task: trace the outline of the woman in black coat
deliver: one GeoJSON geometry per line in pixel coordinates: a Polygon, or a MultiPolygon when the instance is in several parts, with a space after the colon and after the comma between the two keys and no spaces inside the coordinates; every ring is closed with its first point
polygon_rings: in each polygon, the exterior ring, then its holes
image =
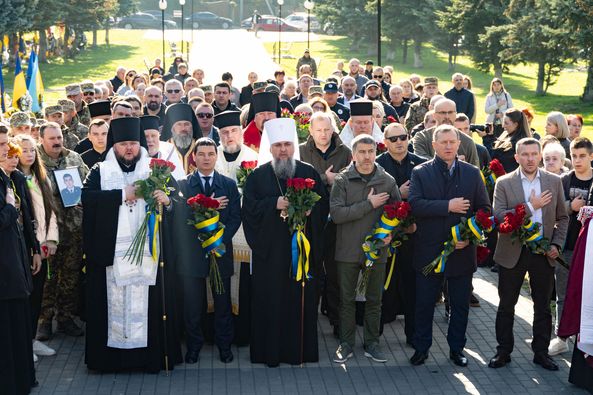
{"type": "Polygon", "coordinates": [[[504,131],[494,143],[492,150],[492,159],[498,159],[504,168],[506,173],[510,173],[516,169],[518,165],[514,158],[516,143],[521,139],[527,137],[532,137],[525,114],[516,108],[511,108],[506,111],[504,115],[503,122],[504,131]]]}
{"type": "Polygon", "coordinates": [[[31,388],[36,384],[32,348],[32,333],[29,296],[32,290],[31,263],[31,256],[33,256],[33,270],[38,271],[41,263],[39,245],[36,241],[33,227],[31,207],[24,176],[19,171],[15,170],[18,163],[18,146],[11,145],[12,150],[9,152],[7,129],[0,124],[0,198],[0,250],[2,254],[0,260],[0,386],[3,394],[17,395],[29,393],[31,388]]]}

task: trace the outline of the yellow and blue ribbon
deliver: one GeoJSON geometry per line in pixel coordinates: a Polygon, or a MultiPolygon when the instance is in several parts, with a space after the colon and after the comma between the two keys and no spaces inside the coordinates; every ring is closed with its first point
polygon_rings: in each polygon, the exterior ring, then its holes
{"type": "Polygon", "coordinates": [[[211,236],[206,240],[202,241],[201,245],[206,255],[213,253],[216,257],[220,257],[224,255],[225,250],[217,247],[220,247],[222,243],[224,232],[224,226],[219,222],[220,216],[218,213],[213,217],[194,225],[194,227],[201,233],[208,233],[216,230],[216,233],[211,236]]]}
{"type": "Polygon", "coordinates": [[[536,232],[537,228],[536,227],[536,223],[535,223],[530,220],[522,226],[528,232],[534,232],[526,241],[529,243],[538,241],[542,239],[544,237],[538,232],[536,232]]]}
{"type": "Polygon", "coordinates": [[[394,270],[395,263],[397,250],[397,247],[401,246],[401,241],[395,241],[390,245],[389,250],[390,256],[392,257],[389,271],[384,287],[385,292],[388,288],[390,284],[394,270]]]}
{"type": "Polygon", "coordinates": [[[309,272],[310,260],[310,243],[307,238],[301,227],[300,227],[294,232],[293,232],[291,244],[292,259],[291,272],[291,277],[298,282],[302,280],[312,278],[309,272]]]}
{"type": "Polygon", "coordinates": [[[158,242],[159,224],[161,220],[161,214],[157,212],[147,209],[147,213],[148,217],[147,224],[148,231],[149,251],[154,262],[158,262],[158,242]]]}

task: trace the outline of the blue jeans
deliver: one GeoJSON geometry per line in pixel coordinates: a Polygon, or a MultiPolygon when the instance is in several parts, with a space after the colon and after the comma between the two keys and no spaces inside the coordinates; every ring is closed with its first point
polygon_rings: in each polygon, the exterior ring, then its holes
{"type": "MultiPolygon", "coordinates": [[[[430,348],[432,344],[432,327],[436,298],[442,287],[444,276],[434,275],[424,276],[421,272],[416,272],[416,296],[415,327],[414,346],[416,351],[426,353],[430,348]]],[[[468,275],[447,278],[449,301],[451,308],[451,313],[447,336],[447,340],[451,351],[456,352],[461,352],[465,346],[466,342],[466,330],[468,321],[469,307],[469,302],[471,291],[472,274],[468,275]]]]}

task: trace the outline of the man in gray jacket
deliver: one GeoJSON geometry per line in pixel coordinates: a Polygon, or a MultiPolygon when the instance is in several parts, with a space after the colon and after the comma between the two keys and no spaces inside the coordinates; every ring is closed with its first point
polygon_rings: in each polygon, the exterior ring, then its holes
{"type": "MultiPolygon", "coordinates": [[[[399,189],[394,179],[381,167],[375,164],[376,144],[371,136],[363,134],[354,138],[352,145],[353,163],[336,176],[330,195],[330,212],[332,220],[337,225],[336,250],[335,255],[341,299],[339,311],[340,323],[340,344],[334,356],[334,362],[342,363],[352,356],[356,330],[355,315],[355,303],[357,283],[360,271],[365,261],[362,245],[367,234],[369,234],[383,213],[383,207],[386,203],[401,200],[399,189]]],[[[379,347],[379,335],[382,291],[387,255],[387,248],[382,248],[379,257],[372,267],[369,277],[365,296],[366,300],[364,322],[364,341],[365,355],[377,362],[387,362],[379,347]]],[[[386,247],[391,241],[391,234],[384,239],[386,247]]]]}

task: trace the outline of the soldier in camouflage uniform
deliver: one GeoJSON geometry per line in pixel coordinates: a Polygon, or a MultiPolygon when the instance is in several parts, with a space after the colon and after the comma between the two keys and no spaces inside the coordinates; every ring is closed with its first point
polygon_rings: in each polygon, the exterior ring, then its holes
{"type": "Polygon", "coordinates": [[[87,105],[95,101],[95,88],[94,84],[90,81],[86,81],[80,84],[83,97],[83,102],[87,104],[87,105]]]}
{"type": "Polygon", "coordinates": [[[410,131],[417,125],[423,122],[425,115],[429,110],[430,99],[438,93],[438,77],[426,77],[424,80],[424,85],[423,94],[420,100],[412,104],[409,109],[405,119],[405,125],[408,131],[410,131]]]}
{"type": "Polygon", "coordinates": [[[59,105],[55,105],[51,106],[47,106],[44,110],[45,116],[46,121],[50,122],[54,122],[60,125],[62,132],[62,142],[63,146],[67,149],[72,150],[77,146],[80,141],[77,136],[70,132],[68,128],[64,125],[64,114],[63,107],[59,105]]]}
{"type": "Polygon", "coordinates": [[[68,99],[62,99],[57,102],[63,107],[64,113],[64,124],[72,134],[73,134],[81,141],[87,137],[88,133],[88,127],[80,123],[78,116],[75,109],[75,103],[68,99]]]}
{"type": "Polygon", "coordinates": [[[25,112],[17,111],[12,114],[9,121],[10,129],[9,134],[13,137],[20,134],[25,134],[30,135],[32,124],[29,114],[25,112]]]}
{"type": "Polygon", "coordinates": [[[79,288],[82,264],[82,209],[81,205],[65,208],[60,197],[60,188],[57,184],[53,171],[58,169],[77,168],[82,181],[87,176],[88,169],[78,154],[63,147],[62,142],[61,126],[54,122],[49,122],[40,129],[41,143],[38,147],[39,157],[43,162],[48,171],[49,178],[52,183],[60,241],[56,254],[49,262],[51,277],[46,281],[45,285],[37,335],[37,340],[46,340],[50,338],[52,333],[52,321],[55,315],[58,325],[58,329],[71,336],[81,336],[85,333],[73,320],[79,306],[80,299],[79,288]]]}
{"type": "Polygon", "coordinates": [[[66,93],[67,98],[71,100],[75,103],[75,107],[78,117],[79,122],[88,127],[91,121],[90,112],[86,103],[83,98],[81,87],[79,84],[71,84],[65,87],[66,93]]]}

